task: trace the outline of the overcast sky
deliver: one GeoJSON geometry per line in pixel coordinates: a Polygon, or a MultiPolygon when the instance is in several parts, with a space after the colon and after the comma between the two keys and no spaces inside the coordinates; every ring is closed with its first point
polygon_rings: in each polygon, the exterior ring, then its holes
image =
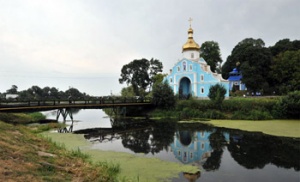
{"type": "Polygon", "coordinates": [[[300,0],[294,0],[174,0],[87,0],[0,0],[0,92],[4,92],[13,85],[17,85],[21,91],[35,85],[42,87],[49,86],[64,90],[73,87],[92,95],[106,95],[111,93],[118,94],[124,85],[119,85],[118,80],[122,66],[136,59],[144,58],[149,59],[154,58],[160,60],[164,66],[165,73],[181,58],[182,45],[186,42],[189,25],[188,18],[193,18],[192,27],[194,31],[194,39],[200,46],[203,42],[212,40],[219,43],[224,63],[236,44],[246,38],[260,38],[265,42],[267,47],[273,45],[279,40],[287,37],[291,40],[300,39],[300,0]]]}

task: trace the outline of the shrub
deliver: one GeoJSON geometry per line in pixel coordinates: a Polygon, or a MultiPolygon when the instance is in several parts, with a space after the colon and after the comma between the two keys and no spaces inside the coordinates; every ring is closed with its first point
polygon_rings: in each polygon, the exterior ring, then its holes
{"type": "Polygon", "coordinates": [[[153,97],[153,103],[157,106],[161,108],[169,109],[174,107],[176,101],[174,93],[172,89],[169,85],[167,81],[166,81],[162,83],[156,83],[153,87],[152,93],[153,97]]]}
{"type": "Polygon", "coordinates": [[[209,88],[209,92],[208,96],[211,100],[216,106],[220,106],[221,104],[225,98],[226,90],[224,86],[218,83],[219,84],[214,85],[209,88]]]}
{"type": "Polygon", "coordinates": [[[273,110],[273,115],[277,118],[281,118],[296,119],[300,119],[300,91],[295,91],[288,94],[288,95],[283,97],[274,105],[273,110]]]}
{"type": "Polygon", "coordinates": [[[262,110],[258,110],[254,109],[255,110],[251,110],[247,112],[248,111],[238,111],[234,112],[234,113],[231,118],[231,119],[238,120],[264,120],[273,119],[272,115],[267,111],[262,110]]]}

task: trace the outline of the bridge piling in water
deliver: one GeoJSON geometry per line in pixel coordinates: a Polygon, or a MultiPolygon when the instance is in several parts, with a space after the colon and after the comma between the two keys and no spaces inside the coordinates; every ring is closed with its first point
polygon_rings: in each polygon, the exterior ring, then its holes
{"type": "Polygon", "coordinates": [[[61,114],[63,118],[63,122],[66,123],[66,119],[68,115],[69,116],[72,122],[71,127],[70,125],[69,131],[67,131],[66,127],[62,130],[61,131],[59,130],[60,133],[63,132],[72,132],[73,128],[73,117],[72,113],[71,108],[61,108],[57,110],[57,114],[56,119],[57,122],[61,114]]]}
{"type": "Polygon", "coordinates": [[[57,115],[56,120],[58,121],[60,115],[62,115],[63,119],[64,123],[65,122],[68,115],[71,119],[73,124],[73,116],[70,108],[61,108],[57,110],[57,115]]]}

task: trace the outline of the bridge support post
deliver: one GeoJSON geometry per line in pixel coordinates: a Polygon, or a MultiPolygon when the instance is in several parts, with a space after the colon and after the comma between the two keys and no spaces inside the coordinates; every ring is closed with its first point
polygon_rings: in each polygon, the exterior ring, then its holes
{"type": "Polygon", "coordinates": [[[57,112],[56,120],[58,121],[58,120],[61,114],[63,118],[63,121],[65,124],[67,116],[69,116],[72,122],[72,123],[69,129],[69,132],[72,132],[73,128],[73,117],[72,112],[70,108],[61,108],[63,109],[58,109],[57,112]]]}

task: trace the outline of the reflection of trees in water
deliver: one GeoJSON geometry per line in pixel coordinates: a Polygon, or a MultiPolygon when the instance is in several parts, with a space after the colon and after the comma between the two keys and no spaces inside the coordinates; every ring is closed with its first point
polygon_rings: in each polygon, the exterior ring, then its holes
{"type": "Polygon", "coordinates": [[[219,169],[221,163],[221,159],[223,154],[223,151],[225,147],[227,144],[224,134],[219,130],[221,129],[217,129],[209,136],[210,146],[212,147],[213,151],[210,156],[203,165],[203,168],[208,171],[212,170],[216,170],[219,169]]]}
{"type": "Polygon", "coordinates": [[[122,135],[122,143],[125,148],[129,148],[131,150],[136,153],[144,153],[146,154],[150,152],[150,144],[148,143],[150,135],[150,130],[146,129],[144,130],[142,130],[130,132],[126,132],[126,134],[122,135]]]}
{"type": "Polygon", "coordinates": [[[300,150],[300,139],[275,137],[261,134],[246,133],[242,133],[232,134],[230,139],[230,143],[228,149],[235,161],[236,161],[241,165],[249,169],[260,168],[264,168],[264,166],[270,163],[280,167],[289,168],[293,168],[298,172],[300,170],[299,165],[300,156],[299,158],[300,150]]]}
{"type": "Polygon", "coordinates": [[[168,150],[168,148],[173,141],[174,134],[176,126],[177,125],[173,122],[155,122],[153,126],[151,142],[151,152],[152,154],[157,153],[164,149],[167,150],[168,150]]]}
{"type": "Polygon", "coordinates": [[[136,153],[143,153],[148,154],[150,151],[152,154],[157,153],[164,149],[167,150],[169,145],[173,142],[173,138],[175,130],[175,124],[170,122],[157,122],[151,121],[151,125],[152,127],[137,131],[127,132],[125,132],[127,133],[122,135],[122,143],[125,148],[129,148],[131,150],[136,153]]]}

